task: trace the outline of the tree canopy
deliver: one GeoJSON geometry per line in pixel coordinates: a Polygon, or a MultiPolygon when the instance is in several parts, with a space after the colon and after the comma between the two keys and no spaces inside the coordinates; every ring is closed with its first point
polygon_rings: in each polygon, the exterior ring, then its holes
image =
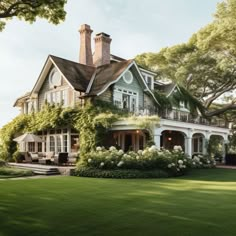
{"type": "Polygon", "coordinates": [[[236,109],[236,99],[232,96],[232,92],[236,89],[236,7],[236,0],[227,0],[217,5],[217,10],[214,16],[214,20],[209,24],[191,36],[188,42],[182,44],[164,48],[159,53],[145,53],[137,56],[136,59],[139,64],[147,68],[157,71],[159,75],[159,79],[170,79],[180,84],[194,96],[201,101],[205,108],[205,116],[211,117],[212,116],[223,114],[227,111],[236,109]]]}
{"type": "Polygon", "coordinates": [[[65,19],[66,11],[65,13],[64,7],[67,1],[68,0],[0,0],[0,30],[1,32],[4,28],[6,24],[6,20],[8,20],[14,17],[33,23],[35,21],[37,17],[43,18],[54,24],[57,24],[65,19]]]}

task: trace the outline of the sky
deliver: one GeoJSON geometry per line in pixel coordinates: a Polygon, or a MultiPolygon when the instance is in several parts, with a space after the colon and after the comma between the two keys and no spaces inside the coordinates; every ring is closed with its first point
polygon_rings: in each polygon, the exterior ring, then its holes
{"type": "Polygon", "coordinates": [[[8,21],[7,25],[4,31],[0,33],[0,74],[1,78],[0,95],[0,128],[19,114],[19,109],[13,106],[16,99],[32,89],[49,54],[55,55],[69,60],[78,61],[79,53],[79,34],[78,30],[81,24],[89,24],[93,30],[93,35],[100,32],[104,32],[110,35],[112,39],[111,48],[111,53],[126,59],[130,59],[144,52],[158,52],[161,48],[174,45],[185,42],[190,38],[193,33],[212,21],[218,0],[129,0],[69,0],[65,8],[67,12],[66,20],[59,25],[55,26],[42,19],[38,19],[35,23],[31,24],[15,19],[8,21]]]}

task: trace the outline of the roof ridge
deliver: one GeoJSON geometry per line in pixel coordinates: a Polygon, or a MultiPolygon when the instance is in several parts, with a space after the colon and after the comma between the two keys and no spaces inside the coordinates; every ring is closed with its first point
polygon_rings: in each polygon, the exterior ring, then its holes
{"type": "Polygon", "coordinates": [[[86,65],[81,63],[77,62],[67,59],[53,55],[49,54],[49,57],[53,57],[64,60],[77,64],[83,66],[87,67],[96,68],[95,66],[86,65]]]}

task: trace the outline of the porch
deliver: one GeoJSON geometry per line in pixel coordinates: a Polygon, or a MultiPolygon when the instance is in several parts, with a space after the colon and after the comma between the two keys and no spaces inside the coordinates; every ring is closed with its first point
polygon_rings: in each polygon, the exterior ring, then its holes
{"type": "MultiPolygon", "coordinates": [[[[225,156],[226,148],[225,147],[228,142],[229,128],[217,127],[201,124],[195,124],[174,120],[161,119],[159,124],[153,124],[152,133],[155,145],[160,149],[162,147],[166,149],[171,150],[177,145],[182,147],[183,151],[190,157],[199,154],[207,154],[208,150],[207,149],[209,141],[214,137],[218,137],[220,144],[222,148],[222,153],[223,159],[225,156]]],[[[114,123],[112,128],[111,128],[113,143],[114,144],[125,151],[131,150],[136,151],[145,148],[147,144],[149,132],[144,129],[140,129],[139,125],[133,121],[119,121],[114,123]]]]}
{"type": "Polygon", "coordinates": [[[154,128],[154,139],[155,143],[158,148],[163,147],[167,149],[172,149],[174,145],[178,145],[182,147],[182,148],[186,154],[191,157],[198,154],[207,154],[209,150],[208,149],[208,144],[213,138],[217,137],[219,144],[222,149],[222,155],[224,159],[226,151],[226,145],[228,142],[229,129],[227,128],[210,126],[202,124],[192,124],[185,122],[176,121],[164,119],[161,119],[159,126],[154,128]]]}

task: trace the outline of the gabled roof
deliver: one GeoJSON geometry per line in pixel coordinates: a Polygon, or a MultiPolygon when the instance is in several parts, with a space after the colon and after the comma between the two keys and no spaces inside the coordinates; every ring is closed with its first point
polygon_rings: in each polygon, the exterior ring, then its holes
{"type": "Polygon", "coordinates": [[[118,62],[127,60],[125,59],[112,54],[110,54],[110,60],[113,61],[118,62]]]}
{"type": "Polygon", "coordinates": [[[159,91],[164,93],[167,97],[171,95],[171,94],[177,86],[175,83],[163,84],[159,84],[155,83],[155,86],[159,91]]]}
{"type": "MultiPolygon", "coordinates": [[[[69,86],[78,91],[84,92],[86,96],[98,96],[108,89],[108,87],[118,81],[123,75],[131,66],[135,67],[143,84],[145,91],[151,94],[154,98],[156,100],[150,89],[149,89],[134,60],[126,60],[97,67],[89,66],[61,58],[53,55],[49,55],[40,74],[38,79],[31,92],[26,95],[29,97],[33,96],[39,92],[46,78],[46,75],[49,73],[50,69],[53,65],[56,67],[67,82],[69,86]]],[[[15,106],[18,101],[22,98],[18,98],[15,104],[15,106]]]]}
{"type": "Polygon", "coordinates": [[[27,93],[20,97],[18,97],[13,106],[13,107],[18,106],[16,105],[23,102],[30,97],[31,92],[27,92],[27,93]]]}
{"type": "Polygon", "coordinates": [[[91,81],[91,87],[87,95],[90,96],[94,96],[99,95],[102,91],[107,89],[111,84],[117,80],[120,76],[127,68],[133,61],[134,60],[126,60],[128,61],[124,61],[110,64],[97,67],[93,81],[91,81]]]}
{"type": "Polygon", "coordinates": [[[50,57],[64,76],[72,86],[75,90],[85,92],[96,68],[91,66],[84,65],[79,63],[64,59],[54,56],[50,55],[50,57]]]}

